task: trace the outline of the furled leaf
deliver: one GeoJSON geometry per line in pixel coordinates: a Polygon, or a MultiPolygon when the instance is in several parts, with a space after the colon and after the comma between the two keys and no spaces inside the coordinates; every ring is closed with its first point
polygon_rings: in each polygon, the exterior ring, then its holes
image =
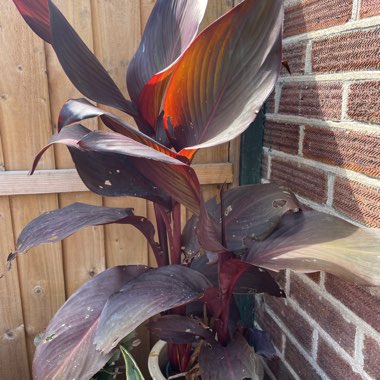
{"type": "Polygon", "coordinates": [[[252,264],[273,270],[279,270],[287,268],[301,272],[326,271],[344,279],[364,285],[380,286],[380,230],[364,228],[359,228],[333,216],[315,211],[307,211],[303,212],[286,214],[276,230],[265,240],[255,242],[246,258],[252,264]]]}
{"type": "Polygon", "coordinates": [[[81,39],[62,14],[54,4],[49,0],[49,4],[52,44],[54,50],[63,69],[70,80],[81,93],[87,97],[99,103],[114,107],[134,116],[139,114],[131,102],[124,97],[119,89],[108,73],[98,60],[81,39]]]}
{"type": "Polygon", "coordinates": [[[255,118],[263,103],[272,91],[281,67],[281,34],[283,14],[283,2],[276,0],[251,0],[242,2],[203,31],[193,42],[177,62],[169,83],[163,104],[165,126],[170,140],[177,151],[185,149],[181,154],[186,155],[186,148],[208,147],[229,141],[244,131],[255,118]]]}
{"type": "Polygon", "coordinates": [[[153,75],[167,67],[179,57],[188,46],[197,33],[199,25],[203,17],[207,4],[207,0],[194,0],[190,2],[183,0],[157,0],[145,28],[140,45],[129,65],[127,75],[127,81],[128,91],[134,103],[137,104],[140,93],[145,84],[153,75]]]}
{"type": "Polygon", "coordinates": [[[240,334],[230,342],[226,347],[217,342],[203,345],[199,357],[199,363],[202,380],[217,380],[221,379],[228,380],[240,380],[247,379],[258,380],[262,378],[262,368],[259,357],[255,354],[254,350],[250,347],[245,339],[240,334]]]}
{"type": "Polygon", "coordinates": [[[120,346],[120,350],[122,354],[124,361],[126,369],[126,380],[144,380],[144,378],[139,368],[132,355],[122,346],[120,346]]]}
{"type": "Polygon", "coordinates": [[[206,289],[211,286],[208,280],[199,273],[183,266],[172,265],[150,270],[122,287],[119,292],[111,297],[108,301],[102,313],[96,335],[95,342],[99,350],[106,353],[111,351],[121,339],[149,318],[163,311],[192,302],[200,298],[206,289]]]}
{"type": "Polygon", "coordinates": [[[8,256],[8,261],[13,261],[18,254],[24,253],[33,247],[42,244],[60,241],[84,227],[115,223],[125,223],[127,219],[133,216],[133,209],[101,207],[80,203],[74,203],[58,210],[50,211],[42,214],[26,225],[17,239],[16,250],[8,256]]]}
{"type": "Polygon", "coordinates": [[[44,334],[41,341],[36,350],[33,363],[33,377],[40,380],[63,379],[88,379],[104,366],[111,356],[112,352],[105,354],[97,350],[94,344],[94,338],[100,315],[108,298],[131,280],[139,276],[148,269],[144,266],[117,266],[109,269],[94,277],[75,292],[57,312],[51,321],[44,334]]]}
{"type": "Polygon", "coordinates": [[[158,320],[150,322],[147,327],[152,333],[160,339],[172,343],[179,344],[192,343],[197,340],[201,339],[206,340],[214,340],[213,335],[211,331],[202,324],[200,320],[186,316],[176,315],[166,315],[159,318],[158,320]]]}
{"type": "Polygon", "coordinates": [[[166,194],[141,173],[139,168],[137,168],[134,161],[129,156],[117,154],[112,152],[100,152],[80,149],[79,142],[82,138],[92,131],[80,125],[75,125],[68,127],[62,128],[60,132],[52,137],[47,146],[38,153],[33,164],[32,173],[35,169],[43,153],[53,144],[63,144],[68,147],[79,175],[86,186],[95,193],[104,196],[122,196],[126,195],[140,197],[156,202],[169,209],[171,205],[170,197],[166,194]]]}
{"type": "Polygon", "coordinates": [[[48,0],[13,0],[18,10],[26,22],[33,31],[41,38],[47,42],[51,44],[50,20],[49,15],[48,0]]]}

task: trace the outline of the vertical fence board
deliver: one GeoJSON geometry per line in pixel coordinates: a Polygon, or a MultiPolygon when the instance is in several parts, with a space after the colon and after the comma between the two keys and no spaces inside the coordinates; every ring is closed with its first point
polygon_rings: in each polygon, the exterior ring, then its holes
{"type": "MultiPolygon", "coordinates": [[[[66,295],[70,296],[77,288],[93,276],[105,269],[105,260],[104,231],[103,227],[90,227],[76,233],[63,241],[63,258],[65,278],[66,295]]],[[[84,97],[74,87],[64,73],[51,46],[46,44],[47,67],[48,72],[51,113],[55,132],[60,109],[67,99],[84,97]]],[[[91,4],[89,0],[81,0],[75,2],[60,0],[55,3],[91,50],[93,46],[93,37],[91,19],[91,4]]],[[[75,202],[87,203],[102,206],[102,198],[89,192],[87,193],[72,193],[59,195],[59,206],[63,207],[75,202]]],[[[61,169],[73,167],[73,163],[65,147],[57,147],[55,154],[57,167],[61,169]]],[[[81,123],[92,129],[97,129],[97,119],[92,119],[81,123]]]]}
{"type": "MultiPolygon", "coordinates": [[[[2,26],[1,41],[2,46],[7,45],[6,54],[1,54],[2,82],[2,91],[6,98],[6,102],[1,102],[1,128],[5,165],[7,170],[28,169],[35,153],[45,144],[51,133],[50,122],[49,103],[44,49],[43,42],[30,31],[12,3],[13,2],[0,2],[0,18],[7,17],[0,21],[2,26]]],[[[29,358],[31,359],[34,351],[33,339],[35,335],[45,328],[51,317],[64,300],[64,290],[61,248],[59,244],[51,247],[44,246],[33,250],[27,255],[18,260],[20,284],[29,358]]],[[[44,211],[57,208],[57,199],[56,195],[42,196],[31,196],[24,197],[11,197],[10,201],[14,232],[17,236],[26,223],[44,211]]],[[[49,152],[42,161],[40,167],[45,168],[54,168],[53,154],[49,152]]]]}
{"type": "MultiPolygon", "coordinates": [[[[0,279],[0,301],[1,305],[0,310],[0,379],[30,379],[29,373],[28,360],[26,345],[25,332],[22,310],[20,291],[19,287],[17,266],[15,264],[13,270],[7,273],[3,279],[0,279]]],[[[3,271],[8,254],[14,245],[14,240],[12,228],[10,208],[8,197],[0,197],[0,229],[2,236],[0,240],[0,274],[3,271]]]]}

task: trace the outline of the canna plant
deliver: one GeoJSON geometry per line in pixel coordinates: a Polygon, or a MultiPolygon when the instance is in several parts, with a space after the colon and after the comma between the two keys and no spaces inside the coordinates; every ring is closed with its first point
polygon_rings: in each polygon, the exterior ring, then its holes
{"type": "Polygon", "coordinates": [[[141,265],[112,267],[99,274],[78,289],[57,312],[41,337],[34,357],[33,372],[35,379],[89,379],[108,362],[123,339],[151,317],[162,315],[147,326],[159,337],[169,342],[169,359],[174,370],[205,379],[256,379],[260,376],[256,353],[268,354],[266,334],[243,324],[233,294],[266,293],[280,298],[285,295],[272,276],[272,272],[287,268],[306,273],[323,270],[359,284],[380,286],[379,231],[359,228],[332,216],[303,208],[288,189],[273,184],[249,185],[221,191],[220,199],[203,200],[197,174],[190,165],[197,150],[230,141],[244,131],[253,120],[275,85],[281,65],[281,35],[283,16],[282,0],[244,0],[197,35],[208,0],[157,0],[145,29],[141,43],[128,67],[126,79],[130,100],[126,99],[108,74],[51,0],[13,0],[23,18],[35,33],[52,46],[64,71],[75,86],[87,99],[70,99],[63,106],[59,116],[57,132],[37,155],[32,167],[32,174],[43,154],[54,143],[67,146],[80,177],[89,189],[100,196],[139,196],[154,203],[157,232],[149,219],[134,214],[132,209],[100,207],[78,203],[43,214],[29,223],[18,237],[16,249],[8,256],[8,266],[19,255],[39,244],[57,242],[85,227],[112,223],[131,224],[145,236],[155,254],[157,269],[141,265]],[[80,124],[82,120],[98,117],[110,131],[92,131],[80,124]],[[106,105],[132,116],[138,128],[130,125],[119,116],[103,110],[97,105],[106,105]],[[194,215],[182,229],[180,214],[180,204],[190,210],[194,215]],[[195,358],[198,365],[192,368],[195,358]]]}

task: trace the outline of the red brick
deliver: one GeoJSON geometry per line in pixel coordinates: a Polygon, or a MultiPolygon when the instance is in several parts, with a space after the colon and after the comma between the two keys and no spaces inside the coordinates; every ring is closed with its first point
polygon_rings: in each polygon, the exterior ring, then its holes
{"type": "Polygon", "coordinates": [[[303,356],[299,350],[287,339],[285,346],[285,360],[289,363],[300,378],[301,379],[313,380],[322,379],[311,365],[303,356]]]}
{"type": "Polygon", "coordinates": [[[320,337],[318,343],[318,359],[317,361],[319,365],[330,378],[333,379],[361,380],[363,378],[355,372],[353,370],[350,364],[343,359],[325,340],[320,337]]]}
{"type": "Polygon", "coordinates": [[[266,121],[264,131],[264,146],[277,150],[296,155],[298,153],[299,135],[299,126],[294,124],[279,123],[271,121],[266,121]]]}
{"type": "Polygon", "coordinates": [[[380,69],[380,64],[378,48],[380,44],[380,28],[364,31],[351,32],[314,41],[312,47],[312,70],[315,72],[333,72],[380,69]]]}
{"type": "Polygon", "coordinates": [[[337,25],[344,24],[350,19],[352,11],[352,0],[304,0],[298,4],[290,6],[285,9],[285,17],[284,36],[296,35],[314,30],[322,29],[337,25]]]}
{"type": "Polygon", "coordinates": [[[345,282],[332,275],[326,274],[325,285],[327,291],[344,304],[357,315],[379,332],[380,332],[380,295],[371,294],[367,288],[345,282]]]}
{"type": "Polygon", "coordinates": [[[346,169],[360,172],[373,177],[380,177],[380,134],[369,134],[353,131],[334,128],[322,128],[306,126],[304,139],[303,150],[304,157],[319,161],[346,169]]]}
{"type": "Polygon", "coordinates": [[[304,349],[310,353],[312,348],[312,339],[313,329],[307,321],[291,306],[286,304],[284,299],[280,299],[275,297],[267,296],[266,295],[265,300],[266,304],[270,307],[284,324],[293,336],[294,336],[304,349]]]}
{"type": "Polygon", "coordinates": [[[338,120],[341,118],[342,98],[342,87],[341,83],[332,82],[334,83],[292,83],[284,84],[282,88],[280,102],[279,113],[288,114],[313,118],[324,119],[338,120]]]}
{"type": "MultiPolygon", "coordinates": [[[[300,42],[294,43],[283,46],[283,59],[287,61],[292,75],[299,74],[304,74],[305,62],[306,51],[307,41],[302,41],[300,42]]],[[[285,67],[282,66],[281,76],[288,76],[290,75],[285,67]]]]}
{"type": "Polygon", "coordinates": [[[260,325],[262,329],[266,331],[269,335],[275,347],[281,352],[282,350],[282,339],[283,333],[281,329],[278,325],[273,319],[265,310],[264,304],[257,307],[256,316],[257,321],[260,325]]]}
{"type": "Polygon", "coordinates": [[[375,340],[371,337],[365,336],[364,343],[363,353],[364,361],[364,369],[368,374],[377,379],[380,378],[380,341],[375,340]]]}
{"type": "Polygon", "coordinates": [[[277,380],[293,380],[295,379],[291,374],[283,362],[279,358],[275,358],[270,360],[266,360],[266,362],[269,368],[277,380]]]}
{"type": "Polygon", "coordinates": [[[275,111],[275,90],[273,90],[271,94],[269,96],[266,101],[266,113],[274,113],[275,111]]]}
{"type": "Polygon", "coordinates": [[[358,182],[350,180],[346,178],[336,177],[335,181],[334,190],[333,207],[340,212],[361,223],[373,227],[380,228],[380,189],[375,187],[364,185],[358,182]]]}
{"type": "Polygon", "coordinates": [[[370,17],[371,16],[380,15],[380,2],[377,0],[361,0],[360,13],[360,18],[370,17]]]}
{"type": "Polygon", "coordinates": [[[346,351],[350,354],[354,354],[355,336],[356,329],[355,325],[345,320],[342,316],[341,311],[337,309],[328,301],[317,294],[311,287],[304,283],[296,274],[291,273],[290,297],[296,300],[302,309],[306,312],[346,351]]]}
{"type": "MultiPolygon", "coordinates": [[[[350,86],[348,100],[347,113],[349,117],[355,120],[372,122],[376,123],[380,123],[380,81],[366,81],[368,82],[355,83],[350,86]]],[[[379,47],[380,45],[380,39],[379,41],[379,47]]]]}
{"type": "Polygon", "coordinates": [[[271,171],[270,180],[281,184],[289,188],[296,193],[315,202],[321,203],[325,203],[327,199],[327,175],[323,171],[304,165],[294,162],[279,158],[272,158],[271,171]]]}

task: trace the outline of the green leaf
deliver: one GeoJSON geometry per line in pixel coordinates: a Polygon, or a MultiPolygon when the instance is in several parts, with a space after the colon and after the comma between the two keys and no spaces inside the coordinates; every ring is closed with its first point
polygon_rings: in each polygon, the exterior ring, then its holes
{"type": "Polygon", "coordinates": [[[126,380],[145,380],[140,370],[131,354],[122,346],[119,346],[121,352],[125,363],[126,371],[126,380]]]}

